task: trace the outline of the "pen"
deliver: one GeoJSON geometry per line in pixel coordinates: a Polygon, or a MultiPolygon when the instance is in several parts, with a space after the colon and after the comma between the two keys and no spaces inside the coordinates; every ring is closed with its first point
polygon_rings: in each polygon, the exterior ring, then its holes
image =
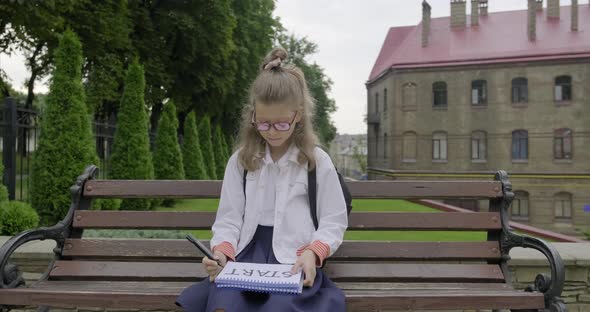
{"type": "Polygon", "coordinates": [[[208,258],[212,260],[217,262],[217,264],[221,267],[223,267],[220,262],[220,261],[215,259],[212,253],[207,247],[194,237],[190,234],[186,234],[186,239],[188,240],[194,245],[208,258]]]}

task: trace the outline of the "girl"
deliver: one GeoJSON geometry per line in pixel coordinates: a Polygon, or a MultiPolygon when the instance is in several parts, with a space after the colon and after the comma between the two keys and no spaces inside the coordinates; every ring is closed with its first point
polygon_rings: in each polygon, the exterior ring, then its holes
{"type": "Polygon", "coordinates": [[[310,95],[302,71],[293,65],[283,65],[288,53],[282,48],[275,48],[264,60],[260,72],[251,87],[249,101],[243,112],[237,152],[231,156],[226,167],[211,243],[216,260],[223,266],[228,261],[293,264],[292,271],[302,270],[305,276],[303,293],[299,295],[263,294],[227,289],[215,288],[214,279],[221,269],[217,262],[204,257],[202,263],[209,275],[208,279],[188,287],[179,296],[176,303],[186,311],[346,311],[344,293],[318,269],[326,258],[333,254],[341,244],[348,223],[346,206],[335,168],[328,155],[317,146],[318,140],[312,125],[313,100],[310,95]],[[311,217],[307,191],[307,172],[316,167],[318,190],[317,201],[319,226],[316,231],[311,217]],[[243,176],[247,169],[245,189],[243,183],[243,176]]]}

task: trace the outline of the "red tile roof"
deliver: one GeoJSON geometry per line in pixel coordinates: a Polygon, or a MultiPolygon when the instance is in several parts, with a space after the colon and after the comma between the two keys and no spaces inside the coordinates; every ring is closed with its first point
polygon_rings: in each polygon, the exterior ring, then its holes
{"type": "Polygon", "coordinates": [[[571,6],[561,6],[560,19],[546,19],[547,8],[536,14],[536,41],[529,41],[527,33],[527,10],[491,13],[487,16],[480,16],[479,26],[470,27],[469,23],[471,18],[467,17],[468,24],[464,28],[450,29],[450,17],[435,18],[431,19],[431,26],[428,47],[421,47],[422,25],[390,28],[370,75],[369,82],[377,78],[390,68],[410,68],[448,66],[473,64],[505,63],[510,62],[590,57],[590,5],[580,4],[578,8],[579,31],[575,32],[570,31],[571,19],[571,6]]]}

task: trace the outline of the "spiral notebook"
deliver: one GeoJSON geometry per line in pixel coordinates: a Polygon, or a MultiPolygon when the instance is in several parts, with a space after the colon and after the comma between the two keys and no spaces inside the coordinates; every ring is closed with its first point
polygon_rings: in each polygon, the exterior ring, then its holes
{"type": "Polygon", "coordinates": [[[286,264],[263,264],[235,262],[228,262],[215,279],[215,284],[219,287],[260,292],[290,294],[301,294],[303,285],[303,275],[301,271],[295,274],[291,274],[292,265],[286,264]]]}

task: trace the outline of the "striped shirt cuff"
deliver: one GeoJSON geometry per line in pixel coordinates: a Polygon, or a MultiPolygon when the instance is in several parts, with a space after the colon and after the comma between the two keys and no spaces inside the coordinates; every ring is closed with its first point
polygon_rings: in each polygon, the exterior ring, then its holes
{"type": "Polygon", "coordinates": [[[231,243],[225,241],[213,247],[213,251],[219,251],[224,254],[227,258],[235,262],[235,251],[231,243]]]}
{"type": "Polygon", "coordinates": [[[310,250],[314,252],[317,256],[317,259],[316,266],[321,267],[324,261],[330,254],[330,246],[318,240],[315,241],[311,243],[313,244],[307,245],[302,247],[297,250],[297,256],[299,256],[306,250],[310,250]]]}

